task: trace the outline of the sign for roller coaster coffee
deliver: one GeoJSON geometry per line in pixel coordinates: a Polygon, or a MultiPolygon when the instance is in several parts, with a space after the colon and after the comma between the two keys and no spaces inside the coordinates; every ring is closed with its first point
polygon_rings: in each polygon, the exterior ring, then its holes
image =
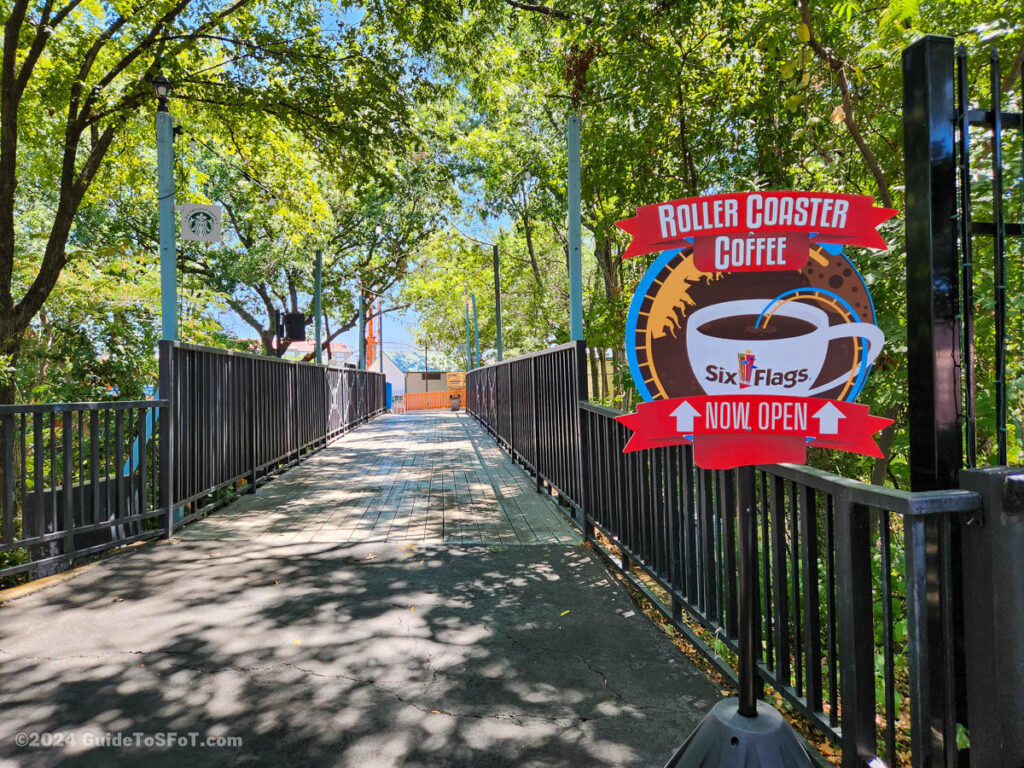
{"type": "Polygon", "coordinates": [[[692,445],[695,465],[711,470],[763,463],[805,463],[808,445],[881,457],[873,436],[892,422],[855,403],[884,344],[866,282],[842,249],[847,246],[887,249],[876,227],[896,214],[894,209],[875,207],[869,196],[787,191],[728,194],[678,200],[638,208],[637,216],[617,224],[634,238],[623,258],[659,252],[635,291],[628,316],[626,346],[632,376],[644,401],[635,412],[618,418],[633,433],[625,452],[682,444],[692,445]]]}

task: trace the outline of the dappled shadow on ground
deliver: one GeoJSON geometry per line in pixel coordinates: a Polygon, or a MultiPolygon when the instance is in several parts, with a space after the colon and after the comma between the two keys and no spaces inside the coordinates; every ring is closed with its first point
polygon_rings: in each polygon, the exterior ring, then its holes
{"type": "Polygon", "coordinates": [[[413,545],[257,545],[250,543],[195,542],[157,545],[101,564],[78,578],[0,607],[0,757],[20,766],[224,766],[660,766],[718,694],[633,607],[587,550],[580,548],[431,548],[413,545]],[[185,738],[240,737],[239,747],[85,747],[84,740],[104,733],[155,736],[171,732],[185,738]],[[76,745],[17,748],[14,737],[18,733],[74,734],[76,745]]]}

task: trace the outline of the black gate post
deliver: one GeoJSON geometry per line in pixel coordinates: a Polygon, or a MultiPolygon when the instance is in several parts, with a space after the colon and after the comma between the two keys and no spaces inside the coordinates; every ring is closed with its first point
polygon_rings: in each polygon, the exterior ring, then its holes
{"type": "MultiPolygon", "coordinates": [[[[956,488],[963,459],[960,313],[959,298],[960,265],[957,244],[957,196],[955,150],[954,39],[928,35],[903,52],[905,185],[906,205],[908,386],[911,490],[922,491],[956,488]]],[[[911,729],[914,768],[946,765],[956,752],[955,722],[966,722],[963,646],[962,585],[956,562],[944,570],[938,541],[940,520],[927,520],[921,525],[909,520],[906,526],[908,582],[922,585],[926,593],[913,602],[907,584],[912,636],[916,638],[909,655],[910,686],[915,695],[911,729]],[[952,590],[951,601],[937,600],[943,583],[952,590]],[[951,616],[943,616],[942,604],[953,607],[951,616]],[[926,616],[916,609],[927,605],[926,616]],[[947,636],[943,628],[952,628],[952,637],[947,636]]],[[[959,531],[951,522],[949,549],[958,551],[959,531]]]]}
{"type": "Polygon", "coordinates": [[[954,39],[928,35],[903,52],[906,211],[908,368],[911,487],[916,491],[955,488],[962,461],[960,347],[958,292],[959,270],[956,243],[956,188],[954,146],[955,115],[953,70],[954,39]]]}

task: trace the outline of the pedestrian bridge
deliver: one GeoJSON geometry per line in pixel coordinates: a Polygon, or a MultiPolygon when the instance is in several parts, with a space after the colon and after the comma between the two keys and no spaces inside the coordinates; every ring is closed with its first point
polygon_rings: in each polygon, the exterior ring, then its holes
{"type": "Polygon", "coordinates": [[[379,416],[338,437],[298,465],[162,541],[72,571],[2,605],[0,628],[0,766],[226,765],[386,767],[390,766],[661,766],[721,692],[644,616],[589,549],[554,500],[466,413],[422,412],[379,416]],[[172,733],[182,741],[169,748],[148,740],[172,733]],[[20,733],[40,742],[19,747],[20,733]]]}
{"type": "Polygon", "coordinates": [[[549,497],[537,493],[536,484],[507,456],[474,419],[463,413],[424,411],[381,415],[323,449],[296,468],[216,514],[180,530],[183,540],[247,540],[269,544],[302,543],[412,542],[416,543],[503,546],[578,544],[580,537],[549,497]]]}
{"type": "MultiPolygon", "coordinates": [[[[0,765],[233,764],[390,766],[661,766],[703,713],[737,678],[730,660],[739,648],[735,473],[697,469],[686,445],[623,454],[628,435],[614,410],[587,401],[586,350],[580,341],[468,372],[466,412],[385,413],[383,376],[163,342],[159,400],[0,407],[0,579],[30,581],[3,594],[0,628],[0,765]],[[236,749],[83,749],[82,738],[128,731],[149,735],[170,731],[242,738],[236,749]],[[713,686],[637,608],[622,583],[720,677],[713,686]],[[14,744],[23,733],[58,734],[46,749],[14,744]],[[90,558],[115,547],[123,554],[93,563],[90,558]]],[[[758,681],[822,739],[841,745],[848,760],[879,753],[891,767],[908,741],[914,754],[945,754],[956,765],[955,679],[945,665],[956,651],[952,631],[932,632],[962,607],[954,589],[952,529],[981,509],[981,494],[960,490],[915,494],[870,486],[804,467],[775,465],[756,468],[758,681]]]]}

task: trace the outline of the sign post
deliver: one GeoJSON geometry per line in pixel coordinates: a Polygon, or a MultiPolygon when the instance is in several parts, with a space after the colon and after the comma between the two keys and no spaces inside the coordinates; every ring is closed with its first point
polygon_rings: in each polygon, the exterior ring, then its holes
{"type": "Polygon", "coordinates": [[[631,373],[643,400],[635,412],[617,419],[633,433],[623,452],[683,444],[693,446],[693,462],[702,469],[734,469],[737,486],[739,696],[718,702],[671,759],[665,768],[713,768],[717,766],[800,768],[814,766],[802,740],[776,710],[758,698],[758,584],[756,464],[805,463],[808,445],[881,457],[872,435],[892,423],[854,402],[884,344],[866,282],[844,254],[844,246],[887,248],[875,228],[897,212],[874,206],[870,196],[788,191],[725,194],[679,200],[638,208],[637,216],[617,224],[634,237],[623,258],[659,252],[634,293],[627,322],[626,344],[631,373]]]}

